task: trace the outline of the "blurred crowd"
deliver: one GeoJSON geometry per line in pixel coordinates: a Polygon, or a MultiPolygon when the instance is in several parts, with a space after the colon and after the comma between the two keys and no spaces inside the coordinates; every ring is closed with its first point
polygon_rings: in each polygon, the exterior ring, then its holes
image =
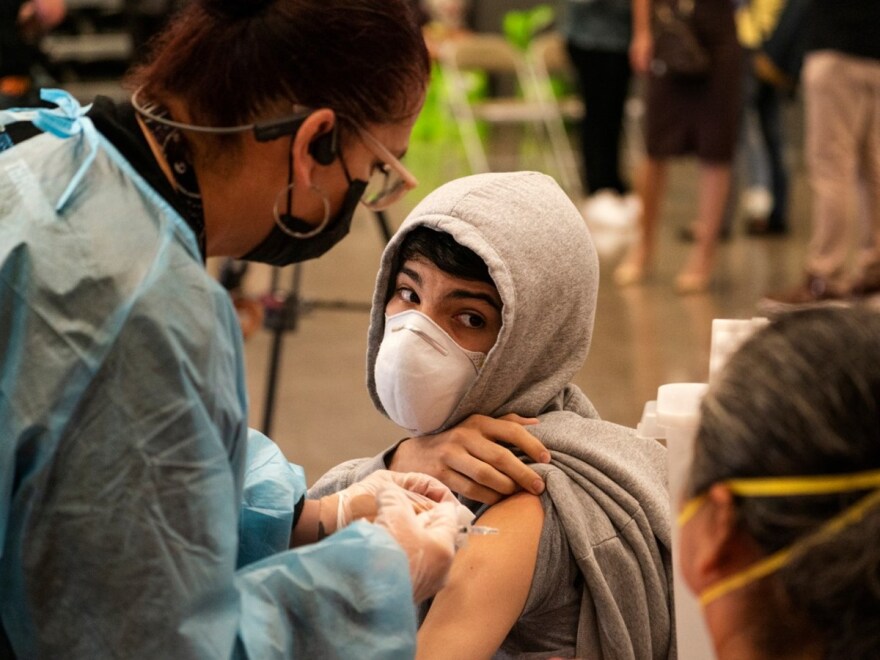
{"type": "MultiPolygon", "coordinates": [[[[418,4],[429,49],[435,57],[442,42],[476,31],[506,31],[509,39],[531,39],[512,34],[510,14],[545,8],[553,18],[528,29],[558,32],[564,40],[573,77],[585,111],[568,133],[578,156],[582,193],[577,200],[601,247],[608,228],[620,237],[611,247],[628,246],[612,275],[619,286],[635,286],[650,278],[658,258],[658,226],[667,193],[670,160],[690,156],[698,161],[698,180],[692,215],[675,229],[678,239],[694,243],[673,284],[680,295],[711,291],[719,244],[740,230],[751,237],[787,237],[794,222],[812,228],[801,281],[767,294],[760,304],[768,310],[862,298],[880,292],[880,124],[880,42],[880,4],[867,0],[571,0],[540,5],[534,2],[471,2],[467,0],[421,0],[418,4]],[[811,218],[791,218],[790,142],[803,143],[811,194],[811,218]],[[640,103],[643,144],[641,163],[624,158],[629,102],[640,103]],[[782,119],[790,103],[804,110],[804,136],[795,135],[782,119]],[[851,231],[847,218],[856,214],[859,227],[851,231]],[[859,207],[853,215],[848,202],[854,198],[859,207]]],[[[81,5],[66,14],[64,0],[1,0],[0,16],[0,106],[9,107],[39,103],[37,89],[58,74],[40,48],[40,40],[49,30],[74,31],[81,5]]],[[[145,51],[145,45],[178,6],[171,0],[136,0],[121,6],[122,24],[131,39],[133,60],[145,51]]]]}

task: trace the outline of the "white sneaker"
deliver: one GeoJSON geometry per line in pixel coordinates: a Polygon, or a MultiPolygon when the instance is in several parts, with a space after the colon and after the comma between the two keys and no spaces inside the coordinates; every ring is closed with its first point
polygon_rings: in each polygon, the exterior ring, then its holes
{"type": "Polygon", "coordinates": [[[740,203],[744,213],[749,218],[768,218],[773,208],[774,199],[770,191],[762,187],[750,187],[743,192],[740,199],[740,203]]]}
{"type": "Polygon", "coordinates": [[[590,231],[596,248],[601,258],[613,260],[638,238],[638,219],[641,212],[641,203],[637,196],[630,194],[621,196],[611,189],[602,189],[586,199],[582,207],[582,214],[590,231]]]}

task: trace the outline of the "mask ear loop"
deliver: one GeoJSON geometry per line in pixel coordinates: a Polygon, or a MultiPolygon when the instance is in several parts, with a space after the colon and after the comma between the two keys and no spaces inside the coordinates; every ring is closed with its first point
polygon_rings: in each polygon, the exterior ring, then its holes
{"type": "Polygon", "coordinates": [[[307,232],[300,232],[293,230],[286,226],[285,222],[292,222],[296,219],[292,215],[292,199],[294,187],[293,176],[293,154],[292,149],[295,136],[291,136],[288,154],[288,184],[276,197],[273,207],[273,215],[275,223],[285,234],[298,239],[306,239],[316,236],[326,228],[330,220],[330,204],[329,199],[322,189],[313,184],[309,187],[321,196],[324,209],[324,216],[320,224],[315,228],[307,232]],[[286,195],[286,210],[283,214],[279,213],[279,200],[286,195]]]}

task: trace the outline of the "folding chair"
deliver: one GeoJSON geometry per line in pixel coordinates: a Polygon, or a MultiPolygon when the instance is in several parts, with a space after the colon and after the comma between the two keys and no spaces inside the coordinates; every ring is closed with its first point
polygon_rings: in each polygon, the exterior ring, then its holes
{"type": "Polygon", "coordinates": [[[477,126],[477,121],[484,121],[491,125],[518,125],[529,128],[535,136],[546,167],[557,175],[563,187],[571,191],[577,184],[572,181],[570,165],[574,161],[557,106],[537,89],[536,74],[523,55],[501,36],[492,34],[473,34],[449,40],[440,48],[440,64],[444,78],[449,106],[460,133],[470,168],[475,172],[490,171],[489,159],[477,126]],[[472,99],[469,94],[469,72],[479,72],[507,79],[495,81],[491,95],[484,98],[472,99]]]}
{"type": "Polygon", "coordinates": [[[578,166],[573,153],[565,125],[566,120],[570,121],[581,120],[585,111],[583,101],[575,91],[559,97],[553,88],[552,81],[554,77],[568,83],[568,89],[576,90],[576,78],[567,53],[563,36],[557,32],[548,32],[536,36],[530,44],[527,57],[531,70],[536,91],[546,103],[555,108],[555,116],[547,127],[554,146],[563,157],[566,169],[567,188],[577,186],[578,174],[578,166]]]}
{"type": "Polygon", "coordinates": [[[554,76],[563,79],[571,90],[577,90],[577,80],[566,49],[564,38],[559,32],[547,32],[537,36],[532,40],[527,55],[530,63],[537,76],[537,82],[543,86],[543,81],[547,80],[547,86],[543,88],[552,100],[558,105],[561,116],[566,120],[580,120],[584,113],[584,104],[579,94],[575,91],[560,97],[555,97],[549,82],[554,76]]]}

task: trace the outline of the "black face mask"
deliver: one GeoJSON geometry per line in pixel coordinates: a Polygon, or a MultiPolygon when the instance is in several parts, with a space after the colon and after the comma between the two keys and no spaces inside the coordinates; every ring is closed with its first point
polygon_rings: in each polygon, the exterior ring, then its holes
{"type": "MultiPolygon", "coordinates": [[[[326,228],[315,236],[304,238],[297,238],[289,235],[275,224],[267,237],[251,251],[240,258],[244,260],[259,262],[281,267],[319,257],[343,239],[349,232],[354,212],[367,186],[367,182],[354,178],[350,183],[341,208],[337,215],[329,221],[326,228]]],[[[307,233],[313,230],[313,226],[298,218],[289,214],[282,214],[279,219],[290,231],[301,233],[307,233]]]]}

